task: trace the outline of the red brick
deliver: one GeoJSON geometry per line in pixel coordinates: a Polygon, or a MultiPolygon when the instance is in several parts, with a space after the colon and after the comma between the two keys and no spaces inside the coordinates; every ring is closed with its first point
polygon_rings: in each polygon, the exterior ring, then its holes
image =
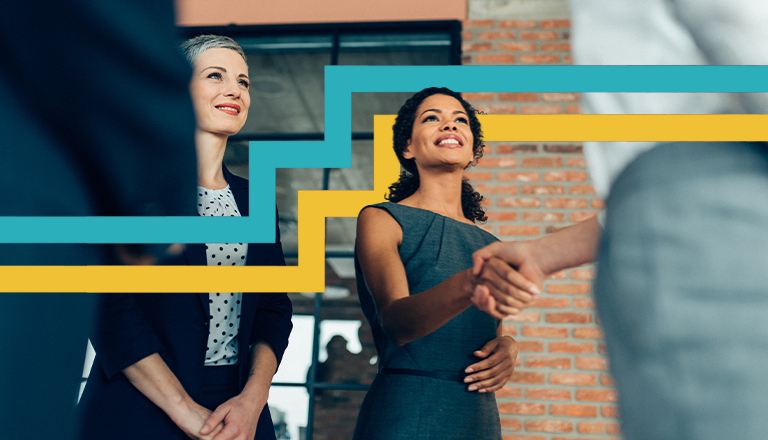
{"type": "Polygon", "coordinates": [[[493,211],[486,213],[488,221],[516,221],[518,217],[518,212],[503,212],[493,211]]]}
{"type": "Polygon", "coordinates": [[[551,64],[560,62],[560,56],[555,54],[523,54],[519,56],[519,61],[524,64],[551,64]]]}
{"type": "Polygon", "coordinates": [[[541,415],[546,414],[546,408],[544,404],[530,403],[523,403],[512,402],[508,403],[502,403],[498,405],[499,411],[500,413],[522,415],[541,415]]]}
{"type": "Polygon", "coordinates": [[[567,271],[563,270],[555,273],[549,276],[547,279],[558,280],[563,279],[567,279],[567,271]]]}
{"type": "Polygon", "coordinates": [[[618,418],[619,416],[619,411],[618,407],[614,406],[603,406],[601,409],[601,413],[603,417],[614,418],[618,418]]]}
{"type": "Polygon", "coordinates": [[[572,396],[571,391],[563,389],[548,389],[530,388],[525,389],[525,395],[527,399],[536,400],[572,400],[572,396]]]}
{"type": "Polygon", "coordinates": [[[576,399],[582,401],[606,401],[613,402],[617,401],[617,392],[614,390],[602,390],[582,389],[577,390],[576,399]]]}
{"type": "Polygon", "coordinates": [[[504,225],[499,227],[499,235],[504,235],[532,236],[541,234],[541,227],[533,225],[504,225]]]}
{"type": "Polygon", "coordinates": [[[549,345],[549,353],[594,353],[595,351],[594,344],[590,343],[580,343],[558,342],[550,342],[549,345]]]}
{"type": "Polygon", "coordinates": [[[541,436],[519,435],[502,435],[502,440],[546,440],[546,437],[541,436]]]}
{"type": "Polygon", "coordinates": [[[531,52],[536,51],[537,47],[536,43],[512,42],[498,42],[497,45],[498,50],[503,51],[531,52]]]}
{"type": "Polygon", "coordinates": [[[497,199],[497,207],[523,208],[534,208],[540,206],[540,200],[537,198],[522,198],[516,197],[514,198],[501,198],[497,199]]]}
{"type": "Polygon", "coordinates": [[[509,54],[480,54],[475,56],[475,62],[479,64],[514,64],[516,60],[515,55],[509,54]]]}
{"type": "Polygon", "coordinates": [[[564,194],[564,187],[560,185],[524,185],[522,188],[522,193],[525,194],[547,195],[560,194],[564,194]]]}
{"type": "Polygon", "coordinates": [[[481,101],[493,101],[495,97],[495,93],[491,92],[463,92],[461,94],[464,99],[470,102],[481,101]]]}
{"type": "Polygon", "coordinates": [[[565,107],[565,113],[568,114],[581,114],[582,112],[581,106],[577,104],[570,104],[565,107]]]}
{"type": "Polygon", "coordinates": [[[554,209],[586,209],[589,207],[589,203],[588,199],[578,198],[546,198],[545,201],[545,208],[554,209]]]}
{"type": "Polygon", "coordinates": [[[530,356],[526,356],[525,363],[524,363],[526,368],[548,368],[567,369],[571,368],[571,363],[572,363],[570,358],[554,357],[530,356]]]}
{"type": "Polygon", "coordinates": [[[479,183],[474,186],[477,191],[482,194],[510,194],[514,195],[518,194],[518,187],[513,185],[507,185],[485,184],[479,183]]]}
{"type": "Polygon", "coordinates": [[[524,326],[522,330],[522,335],[527,337],[542,338],[568,338],[568,329],[564,328],[544,327],[524,326]]]}
{"type": "Polygon", "coordinates": [[[517,329],[516,327],[507,325],[503,325],[502,328],[502,334],[509,335],[516,335],[518,334],[517,329]]]}
{"type": "Polygon", "coordinates": [[[574,338],[587,339],[603,339],[604,337],[601,329],[597,327],[582,327],[574,329],[573,334],[574,338]]]}
{"type": "Polygon", "coordinates": [[[584,168],[588,165],[585,158],[569,158],[567,161],[567,165],[568,167],[579,168],[584,168]]]}
{"type": "Polygon", "coordinates": [[[515,371],[511,377],[510,382],[528,384],[541,384],[545,383],[545,377],[544,373],[515,371]]]}
{"type": "Polygon", "coordinates": [[[494,20],[490,19],[491,20],[467,20],[463,22],[463,28],[490,28],[494,27],[494,20]]]}
{"type": "Polygon", "coordinates": [[[552,372],[549,376],[549,383],[557,385],[569,385],[592,386],[597,385],[597,380],[596,375],[592,374],[566,373],[552,372]]]}
{"type": "Polygon", "coordinates": [[[495,392],[495,396],[498,398],[522,398],[523,391],[522,388],[516,387],[505,386],[495,392]]]}
{"type": "Polygon", "coordinates": [[[498,27],[503,28],[508,28],[529,29],[536,28],[536,21],[532,20],[502,20],[498,22],[498,27]]]}
{"type": "Polygon", "coordinates": [[[573,301],[573,307],[576,308],[589,308],[594,309],[595,305],[593,300],[589,298],[574,298],[573,301]]]}
{"type": "Polygon", "coordinates": [[[461,58],[461,64],[463,65],[467,65],[474,64],[473,57],[470,55],[463,54],[461,58]]]}
{"type": "Polygon", "coordinates": [[[555,420],[531,420],[525,422],[525,431],[546,432],[573,432],[573,423],[567,421],[555,420]]]}
{"type": "Polygon", "coordinates": [[[566,64],[573,64],[573,57],[570,55],[568,55],[563,58],[563,63],[566,64]]]}
{"type": "Polygon", "coordinates": [[[511,168],[517,166],[517,162],[516,158],[512,157],[483,157],[478,160],[478,167],[488,167],[511,168]]]}
{"type": "Polygon", "coordinates": [[[548,313],[545,320],[549,323],[577,323],[584,324],[592,322],[592,315],[588,313],[562,312],[564,313],[548,313]]]}
{"type": "Polygon", "coordinates": [[[500,39],[509,40],[515,40],[516,36],[514,32],[504,31],[485,31],[480,33],[476,35],[476,39],[481,40],[502,40],[500,39]]]}
{"type": "Polygon", "coordinates": [[[462,43],[462,52],[483,52],[490,51],[494,48],[491,43],[462,43]]]}
{"type": "Polygon", "coordinates": [[[527,105],[521,107],[520,114],[558,114],[562,113],[562,107],[559,105],[527,105]]]}
{"type": "Polygon", "coordinates": [[[473,32],[465,30],[463,30],[461,34],[462,38],[462,40],[470,40],[474,39],[474,35],[473,32]]]}
{"type": "Polygon", "coordinates": [[[607,423],[606,426],[606,432],[609,434],[616,435],[620,435],[621,433],[620,425],[617,423],[607,423]]]}
{"type": "Polygon", "coordinates": [[[562,308],[569,307],[570,303],[569,299],[561,298],[555,298],[547,296],[542,296],[533,301],[530,305],[530,307],[541,308],[562,308]]]}
{"type": "Polygon", "coordinates": [[[595,209],[603,209],[605,208],[605,204],[603,200],[601,199],[593,199],[592,204],[592,208],[595,209]]]}
{"type": "Polygon", "coordinates": [[[582,145],[568,144],[548,144],[543,147],[545,152],[550,153],[571,154],[569,153],[578,154],[583,154],[583,149],[582,145]]]}
{"type": "MultiPolygon", "coordinates": [[[[598,343],[598,353],[602,354],[606,354],[607,352],[607,348],[605,344],[606,343],[598,343]]],[[[599,323],[599,318],[598,321],[599,323]]]]}
{"type": "Polygon", "coordinates": [[[589,294],[591,287],[590,283],[577,283],[559,284],[551,283],[547,285],[546,289],[548,293],[557,294],[589,294]]]}
{"type": "Polygon", "coordinates": [[[597,407],[588,405],[554,405],[550,405],[550,415],[557,416],[580,417],[598,417],[597,407]]]}
{"type": "Polygon", "coordinates": [[[587,181],[587,171],[551,171],[544,174],[544,180],[549,182],[558,181],[577,181],[582,182],[587,181]]]}
{"type": "Polygon", "coordinates": [[[539,26],[543,29],[568,28],[572,27],[571,26],[571,22],[567,19],[560,19],[558,20],[544,20],[540,22],[539,26]]]}
{"type": "Polygon", "coordinates": [[[489,225],[478,225],[478,227],[491,234],[495,235],[494,230],[493,232],[493,227],[489,225]]]}
{"type": "Polygon", "coordinates": [[[613,378],[608,374],[602,374],[601,377],[601,385],[608,386],[615,386],[615,382],[613,378]]]}
{"type": "Polygon", "coordinates": [[[522,430],[522,423],[520,420],[511,418],[501,417],[501,425],[502,429],[512,430],[514,431],[518,431],[522,430]]]}
{"type": "Polygon", "coordinates": [[[513,145],[499,145],[497,149],[497,154],[505,154],[528,153],[538,153],[538,146],[534,144],[515,144],[513,145]]]}
{"type": "Polygon", "coordinates": [[[575,213],[571,213],[569,217],[571,222],[575,223],[579,222],[584,221],[598,215],[598,213],[594,212],[573,212],[575,213]]]}
{"type": "MultiPolygon", "coordinates": [[[[506,318],[506,321],[521,322],[540,322],[540,313],[531,312],[531,311],[524,310],[524,311],[517,315],[514,315],[506,318]]],[[[518,341],[519,346],[520,341],[518,341]]]]}
{"type": "Polygon", "coordinates": [[[493,175],[491,171],[482,172],[478,171],[465,171],[464,173],[470,180],[477,181],[489,181],[493,179],[493,175]]]}
{"type": "Polygon", "coordinates": [[[563,163],[562,158],[556,157],[557,158],[549,157],[526,157],[521,159],[521,167],[528,168],[549,168],[562,167],[563,163]]]}
{"type": "Polygon", "coordinates": [[[544,43],[540,45],[540,50],[546,52],[546,51],[563,52],[571,52],[571,43],[544,43]]]}
{"type": "Polygon", "coordinates": [[[560,38],[558,32],[549,31],[547,32],[521,32],[521,40],[556,40],[560,38]]]}
{"type": "Polygon", "coordinates": [[[499,100],[504,101],[529,102],[539,102],[538,93],[510,93],[504,92],[498,94],[499,100]]]}
{"type": "Polygon", "coordinates": [[[571,270],[571,275],[572,279],[581,280],[592,280],[595,274],[594,269],[589,269],[583,268],[585,269],[575,269],[571,270]]]}
{"type": "Polygon", "coordinates": [[[523,220],[529,222],[559,222],[561,223],[565,221],[565,216],[563,213],[543,212],[524,212],[523,215],[523,220]]]}
{"type": "Polygon", "coordinates": [[[604,422],[581,422],[577,424],[577,429],[579,433],[588,433],[592,434],[599,433],[605,433],[606,423],[604,422]]]}
{"type": "Polygon", "coordinates": [[[530,182],[534,182],[539,180],[539,172],[497,172],[497,180],[504,181],[515,181],[530,182]]]}
{"type": "Polygon", "coordinates": [[[485,104],[484,104],[480,104],[482,105],[477,106],[478,111],[486,112],[484,113],[488,114],[513,114],[517,113],[517,107],[514,105],[485,104]]]}
{"type": "Polygon", "coordinates": [[[544,352],[544,344],[539,341],[517,341],[518,352],[544,352]]]}
{"type": "Polygon", "coordinates": [[[569,194],[595,194],[595,190],[593,186],[591,185],[580,185],[576,184],[578,185],[572,185],[569,189],[569,194]]]}

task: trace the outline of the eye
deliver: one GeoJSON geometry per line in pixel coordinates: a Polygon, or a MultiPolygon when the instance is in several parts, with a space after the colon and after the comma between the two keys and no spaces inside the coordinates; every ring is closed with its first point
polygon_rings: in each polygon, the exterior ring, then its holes
{"type": "Polygon", "coordinates": [[[219,72],[212,72],[207,75],[207,78],[216,79],[222,79],[222,74],[219,72]]]}
{"type": "Polygon", "coordinates": [[[426,122],[437,121],[438,119],[436,115],[429,115],[424,118],[423,122],[426,122]]]}
{"type": "Polygon", "coordinates": [[[246,89],[250,88],[249,87],[249,83],[248,80],[244,79],[240,79],[238,82],[238,84],[246,89]]]}
{"type": "Polygon", "coordinates": [[[464,124],[468,124],[468,120],[464,117],[458,117],[456,120],[456,122],[464,124]]]}

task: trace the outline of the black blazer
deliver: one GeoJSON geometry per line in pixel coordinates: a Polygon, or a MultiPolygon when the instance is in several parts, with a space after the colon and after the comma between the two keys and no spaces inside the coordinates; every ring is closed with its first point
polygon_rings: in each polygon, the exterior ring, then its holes
{"type": "MultiPolygon", "coordinates": [[[[208,335],[208,293],[134,293],[130,294],[101,294],[96,328],[91,339],[97,355],[78,409],[81,439],[110,440],[160,439],[187,438],[163,412],[132,386],[120,371],[154,352],[158,352],[193,399],[198,402],[201,394],[203,366],[208,335]]],[[[285,293],[244,293],[241,306],[241,316],[238,340],[238,352],[243,354],[239,361],[240,387],[244,387],[250,367],[249,346],[261,340],[271,344],[279,363],[285,350],[292,327],[291,319],[292,309],[291,302],[285,293]]],[[[249,244],[246,265],[285,265],[278,228],[276,242],[272,244],[249,244]]],[[[248,216],[248,181],[233,175],[224,167],[225,174],[242,216],[248,216]]],[[[204,244],[191,244],[172,264],[206,265],[206,257],[204,244]]],[[[256,439],[274,439],[274,431],[267,406],[259,421],[256,439]]]]}

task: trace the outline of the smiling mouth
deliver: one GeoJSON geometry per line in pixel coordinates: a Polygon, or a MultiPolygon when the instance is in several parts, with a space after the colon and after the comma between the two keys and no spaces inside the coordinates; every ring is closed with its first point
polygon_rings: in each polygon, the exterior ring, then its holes
{"type": "Polygon", "coordinates": [[[239,109],[234,107],[228,106],[216,106],[217,109],[226,113],[234,115],[238,115],[239,113],[239,109]]]}
{"type": "Polygon", "coordinates": [[[461,143],[457,140],[452,138],[446,138],[448,139],[443,139],[438,142],[437,145],[440,146],[452,147],[456,146],[457,147],[462,147],[461,143]]]}

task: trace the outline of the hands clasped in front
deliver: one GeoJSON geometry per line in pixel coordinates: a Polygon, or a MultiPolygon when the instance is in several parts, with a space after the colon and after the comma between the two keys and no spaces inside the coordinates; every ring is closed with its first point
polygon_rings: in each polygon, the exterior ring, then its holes
{"type": "Polygon", "coordinates": [[[254,438],[259,418],[264,405],[246,398],[239,394],[223,403],[213,412],[197,404],[191,407],[180,417],[174,421],[189,437],[195,440],[250,440],[254,438]]]}

